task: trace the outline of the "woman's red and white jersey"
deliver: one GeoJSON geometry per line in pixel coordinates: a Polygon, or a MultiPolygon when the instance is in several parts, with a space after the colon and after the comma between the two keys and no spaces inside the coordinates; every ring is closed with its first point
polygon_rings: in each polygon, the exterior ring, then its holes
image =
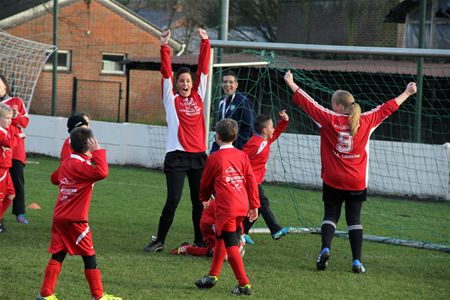
{"type": "Polygon", "coordinates": [[[398,109],[398,104],[392,99],[370,111],[362,113],[360,119],[360,126],[356,135],[351,137],[349,123],[349,115],[339,114],[325,108],[312,99],[306,92],[299,88],[294,94],[293,101],[298,105],[303,108],[306,112],[320,128],[321,146],[322,178],[325,183],[333,188],[354,191],[367,189],[368,175],[369,140],[372,133],[381,123],[385,119],[398,109]]]}
{"type": "MultiPolygon", "coordinates": [[[[18,112],[17,116],[12,118],[12,121],[10,126],[11,132],[14,136],[21,133],[27,127],[29,122],[29,118],[22,100],[17,97],[10,97],[2,101],[3,102],[11,108],[16,108],[18,112]]],[[[19,160],[24,164],[26,163],[26,156],[24,139],[19,138],[16,144],[12,150],[12,159],[19,160]]]]}
{"type": "Polygon", "coordinates": [[[61,162],[67,158],[73,153],[70,143],[70,137],[68,137],[64,142],[62,147],[61,149],[60,156],[60,160],[61,162]]]}
{"type": "Polygon", "coordinates": [[[184,98],[174,91],[174,80],[172,70],[169,47],[166,45],[161,45],[161,69],[162,79],[163,101],[166,113],[166,119],[168,126],[168,137],[166,147],[166,152],[171,152],[177,150],[194,153],[206,151],[206,147],[204,113],[203,103],[206,96],[206,92],[209,62],[210,56],[210,46],[208,38],[201,41],[197,73],[191,94],[188,98],[184,98]]]}
{"type": "Polygon", "coordinates": [[[258,184],[260,184],[264,181],[264,177],[266,172],[266,167],[270,152],[270,146],[280,135],[287,127],[288,121],[280,119],[277,124],[274,131],[272,138],[268,140],[264,140],[260,135],[254,134],[250,139],[244,146],[243,150],[248,156],[256,178],[258,184]]]}
{"type": "Polygon", "coordinates": [[[220,150],[210,155],[207,159],[201,180],[199,197],[201,201],[208,201],[211,195],[215,192],[215,217],[218,218],[228,217],[247,216],[249,208],[256,208],[260,207],[258,185],[252,169],[247,155],[242,151],[235,148],[231,145],[221,146],[220,150]]]}
{"type": "Polygon", "coordinates": [[[7,129],[4,128],[0,126],[0,168],[10,168],[12,165],[12,150],[17,143],[18,140],[22,140],[18,137],[16,137],[12,134],[11,130],[11,126],[7,129]]]}
{"type": "Polygon", "coordinates": [[[69,158],[65,159],[60,166],[51,176],[51,180],[53,184],[59,185],[59,195],[54,209],[53,222],[88,222],[88,215],[94,183],[107,177],[108,173],[108,166],[106,158],[106,150],[101,149],[92,152],[92,157],[90,160],[87,155],[76,153],[72,153],[69,158]]]}

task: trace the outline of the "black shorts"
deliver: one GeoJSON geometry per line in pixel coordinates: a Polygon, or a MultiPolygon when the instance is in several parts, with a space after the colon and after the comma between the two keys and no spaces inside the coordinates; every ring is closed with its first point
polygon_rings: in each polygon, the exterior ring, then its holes
{"type": "Polygon", "coordinates": [[[170,152],[166,153],[164,164],[164,172],[183,172],[191,170],[203,170],[204,168],[207,156],[205,152],[191,153],[177,150],[170,152]]]}
{"type": "Polygon", "coordinates": [[[323,184],[323,200],[324,202],[333,203],[341,203],[345,201],[366,201],[367,197],[367,189],[366,189],[359,191],[353,191],[338,189],[332,187],[324,183],[323,184]]]}

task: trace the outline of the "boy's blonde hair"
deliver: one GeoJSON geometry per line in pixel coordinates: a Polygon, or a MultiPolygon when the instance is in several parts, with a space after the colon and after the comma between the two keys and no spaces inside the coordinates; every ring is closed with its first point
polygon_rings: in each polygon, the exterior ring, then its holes
{"type": "Polygon", "coordinates": [[[13,110],[7,105],[3,103],[0,103],[0,117],[4,117],[8,114],[12,114],[13,112],[13,110]]]}
{"type": "Polygon", "coordinates": [[[349,113],[349,125],[351,133],[351,136],[356,136],[360,124],[361,108],[359,104],[355,102],[353,95],[349,92],[344,90],[338,90],[333,93],[332,98],[336,103],[344,106],[344,111],[349,113]]]}

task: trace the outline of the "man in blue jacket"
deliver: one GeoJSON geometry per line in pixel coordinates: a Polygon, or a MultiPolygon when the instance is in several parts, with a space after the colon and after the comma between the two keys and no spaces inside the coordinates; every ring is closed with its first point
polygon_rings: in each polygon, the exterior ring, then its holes
{"type": "MultiPolygon", "coordinates": [[[[238,92],[237,93],[238,83],[235,73],[230,70],[223,75],[222,88],[225,94],[225,96],[219,103],[217,122],[225,118],[231,118],[238,122],[239,128],[238,138],[236,140],[233,144],[235,147],[241,150],[246,142],[250,139],[253,134],[253,129],[254,115],[253,106],[249,99],[244,95],[238,92]]],[[[210,153],[212,153],[218,150],[219,146],[214,141],[210,153]]]]}

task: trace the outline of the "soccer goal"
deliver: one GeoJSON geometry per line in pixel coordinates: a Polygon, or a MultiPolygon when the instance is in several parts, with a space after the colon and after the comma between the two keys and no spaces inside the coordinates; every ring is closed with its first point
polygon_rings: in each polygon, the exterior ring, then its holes
{"type": "Polygon", "coordinates": [[[7,80],[11,87],[11,96],[21,98],[28,112],[32,101],[32,96],[40,73],[43,68],[46,61],[51,54],[56,50],[55,46],[28,40],[14,36],[0,30],[0,72],[7,80]]]}
{"type": "MultiPolygon", "coordinates": [[[[363,211],[363,219],[372,219],[367,223],[380,224],[364,231],[370,235],[374,235],[374,240],[390,240],[422,247],[430,242],[449,250],[450,233],[446,230],[443,237],[439,228],[448,228],[449,202],[436,200],[450,200],[449,192],[450,90],[450,52],[442,50],[331,46],[270,43],[261,43],[212,40],[211,45],[215,49],[222,48],[224,53],[220,59],[214,57],[210,87],[211,101],[207,105],[210,129],[214,130],[219,101],[224,97],[221,88],[221,74],[229,69],[237,74],[239,82],[238,90],[247,95],[254,105],[256,113],[265,113],[278,121],[278,110],[287,109],[291,119],[288,128],[272,147],[270,160],[267,167],[266,182],[278,184],[271,189],[277,192],[278,186],[290,187],[287,192],[277,193],[272,192],[271,203],[281,214],[280,219],[291,211],[295,211],[298,227],[309,231],[320,226],[322,203],[311,203],[295,188],[321,189],[321,179],[320,144],[318,127],[300,108],[292,104],[292,94],[282,79],[286,70],[291,70],[298,85],[325,107],[331,108],[330,102],[331,94],[338,89],[345,89],[351,92],[364,111],[370,110],[403,92],[409,81],[424,80],[416,96],[411,98],[393,115],[382,123],[371,136],[370,149],[368,190],[370,195],[382,195],[386,198],[369,201],[363,211]],[[431,235],[421,236],[415,235],[415,226],[423,226],[431,235]],[[435,205],[442,206],[442,215],[433,215],[427,210],[435,205]],[[371,215],[372,206],[379,206],[372,211],[386,211],[381,215],[371,215]],[[417,59],[424,60],[423,68],[418,68],[417,59]]],[[[213,141],[215,135],[209,134],[209,143],[213,141]]],[[[340,225],[345,229],[345,220],[341,220],[340,225]]],[[[260,220],[259,226],[265,224],[260,220]]]]}

